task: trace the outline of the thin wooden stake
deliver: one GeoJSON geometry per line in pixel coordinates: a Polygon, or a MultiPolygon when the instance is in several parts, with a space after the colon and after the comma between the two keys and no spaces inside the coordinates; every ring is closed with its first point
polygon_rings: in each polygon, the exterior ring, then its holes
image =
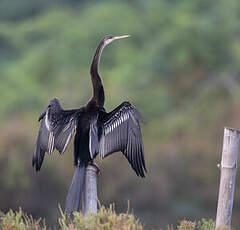
{"type": "Polygon", "coordinates": [[[222,153],[222,157],[221,164],[218,164],[218,166],[221,170],[221,177],[220,182],[218,202],[216,220],[216,230],[220,226],[231,226],[232,212],[234,196],[235,180],[236,179],[237,165],[238,154],[239,144],[240,131],[230,128],[225,128],[224,131],[223,146],[222,153]]]}
{"type": "Polygon", "coordinates": [[[97,213],[97,175],[99,170],[96,166],[92,165],[88,165],[86,169],[85,180],[85,184],[83,194],[83,200],[82,205],[83,203],[82,212],[85,218],[87,218],[88,214],[89,213],[97,213]]]}

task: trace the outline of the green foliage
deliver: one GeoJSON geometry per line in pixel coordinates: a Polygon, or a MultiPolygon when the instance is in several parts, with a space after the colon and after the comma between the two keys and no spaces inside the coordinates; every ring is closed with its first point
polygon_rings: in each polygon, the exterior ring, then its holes
{"type": "MultiPolygon", "coordinates": [[[[87,79],[91,58],[98,40],[106,33],[121,34],[130,33],[133,38],[120,44],[114,44],[104,52],[101,67],[104,82],[111,96],[121,94],[127,84],[129,89],[134,90],[134,94],[129,96],[134,98],[137,104],[141,104],[145,112],[153,117],[166,114],[177,103],[182,102],[192,94],[197,87],[198,83],[206,79],[210,78],[209,74],[220,75],[224,74],[233,75],[239,70],[239,59],[238,55],[239,37],[235,32],[238,27],[238,17],[237,12],[240,6],[233,0],[227,4],[223,1],[213,1],[210,5],[199,1],[185,1],[173,3],[166,1],[152,1],[148,4],[140,4],[141,9],[127,3],[115,3],[104,2],[100,4],[87,4],[84,10],[75,11],[70,8],[59,8],[48,11],[40,9],[38,16],[32,16],[33,20],[24,20],[13,23],[8,21],[0,22],[0,51],[1,67],[0,72],[2,80],[0,90],[1,96],[9,100],[0,104],[1,113],[6,113],[38,108],[55,95],[64,96],[64,92],[71,96],[72,100],[76,99],[77,92],[81,89],[80,99],[85,94],[89,95],[89,88],[79,87],[87,79]],[[152,97],[162,103],[151,103],[152,97]],[[73,89],[72,94],[68,93],[69,88],[73,89]],[[146,109],[151,104],[155,106],[146,109]],[[231,11],[231,18],[227,13],[231,11]],[[72,83],[79,81],[79,85],[72,83]],[[142,90],[146,96],[142,97],[142,90]],[[142,13],[145,17],[139,17],[142,13]]],[[[108,102],[111,106],[116,103],[111,97],[108,102]]]]}
{"type": "Polygon", "coordinates": [[[184,220],[179,223],[181,224],[177,226],[177,230],[195,230],[195,227],[196,223],[194,222],[184,220]]]}
{"type": "MultiPolygon", "coordinates": [[[[64,230],[121,230],[119,229],[126,230],[143,230],[143,228],[139,221],[135,218],[133,214],[127,213],[116,214],[113,206],[106,208],[102,206],[99,210],[97,214],[90,214],[87,220],[84,219],[82,214],[75,211],[73,221],[61,211],[61,216],[59,219],[59,229],[64,230]]],[[[47,230],[45,223],[39,219],[40,220],[35,220],[30,216],[26,214],[20,209],[15,212],[11,210],[5,214],[1,213],[0,218],[0,229],[3,230],[47,230]]]]}
{"type": "Polygon", "coordinates": [[[63,213],[62,216],[59,220],[59,222],[61,229],[65,230],[69,229],[88,230],[103,230],[120,229],[139,230],[143,230],[143,228],[141,224],[138,219],[135,219],[134,215],[129,213],[124,213],[116,214],[115,209],[114,211],[114,206],[110,205],[109,209],[104,207],[105,206],[101,206],[97,214],[89,214],[88,218],[89,219],[85,220],[82,214],[78,212],[74,212],[74,217],[72,221],[68,222],[66,217],[63,213]]]}
{"type": "Polygon", "coordinates": [[[19,211],[15,211],[11,210],[5,214],[4,213],[0,213],[0,229],[3,230],[47,230],[46,226],[44,220],[41,227],[40,225],[41,219],[35,221],[31,215],[30,216],[24,213],[20,207],[19,211]]]}
{"type": "MultiPolygon", "coordinates": [[[[145,229],[142,225],[139,220],[135,218],[133,214],[129,213],[129,210],[125,213],[116,214],[114,207],[114,205],[110,205],[110,207],[106,208],[103,206],[100,207],[97,214],[89,214],[87,219],[83,217],[82,213],[78,212],[74,212],[72,220],[68,215],[64,214],[60,206],[60,210],[61,216],[58,221],[59,225],[57,229],[62,230],[141,230],[145,229]]],[[[13,211],[11,210],[5,214],[0,212],[0,230],[47,230],[45,223],[45,221],[37,220],[33,219],[31,215],[30,216],[24,213],[20,207],[19,211],[13,211]]],[[[215,224],[213,220],[203,219],[197,222],[193,222],[184,220],[180,222],[176,229],[179,230],[215,230],[215,224]]],[[[219,229],[226,230],[231,228],[220,228],[219,229]]],[[[172,226],[169,230],[174,228],[172,226]]]]}
{"type": "MultiPolygon", "coordinates": [[[[177,230],[214,230],[215,228],[215,222],[211,219],[208,220],[203,218],[203,219],[200,220],[196,222],[197,221],[193,222],[185,220],[181,221],[179,225],[177,226],[177,230]]],[[[230,230],[230,228],[228,229],[230,230]]]]}
{"type": "MultiPolygon", "coordinates": [[[[62,157],[54,154],[50,157],[46,156],[41,173],[35,174],[31,167],[31,159],[38,127],[37,119],[52,97],[58,97],[65,109],[82,106],[91,96],[91,86],[89,68],[94,51],[100,38],[106,34],[122,35],[130,34],[131,38],[113,43],[103,51],[100,70],[106,94],[106,110],[111,110],[125,100],[131,101],[140,110],[147,122],[142,128],[144,140],[147,167],[149,172],[145,180],[138,180],[127,163],[120,154],[114,154],[99,164],[102,171],[99,181],[99,197],[105,204],[115,201],[120,211],[124,210],[125,200],[130,199],[137,216],[143,220],[148,228],[160,228],[185,217],[192,219],[215,215],[219,175],[216,166],[220,159],[223,126],[240,127],[240,76],[240,0],[180,0],[119,1],[43,0],[39,1],[25,0],[0,0],[0,163],[1,173],[0,206],[4,211],[21,206],[35,217],[46,216],[47,224],[54,225],[57,221],[56,209],[59,202],[63,205],[72,174],[73,150],[71,145],[62,157]]],[[[233,226],[239,226],[240,206],[234,206],[233,219],[233,226]]],[[[236,193],[236,200],[240,199],[240,193],[236,193]]],[[[236,190],[240,189],[236,183],[236,190]]]]}
{"type": "MultiPolygon", "coordinates": [[[[208,220],[203,218],[203,219],[194,222],[185,220],[181,221],[179,225],[177,226],[177,230],[214,230],[215,228],[215,222],[211,219],[208,220]]],[[[231,230],[231,228],[226,226],[221,226],[223,227],[219,227],[217,230],[231,230]]]]}
{"type": "Polygon", "coordinates": [[[207,220],[203,218],[203,219],[197,222],[197,229],[200,230],[211,230],[215,229],[215,222],[211,219],[207,220]]]}

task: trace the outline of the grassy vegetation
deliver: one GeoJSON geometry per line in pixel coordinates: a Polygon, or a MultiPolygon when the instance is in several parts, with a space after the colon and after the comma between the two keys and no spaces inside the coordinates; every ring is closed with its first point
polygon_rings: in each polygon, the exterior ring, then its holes
{"type": "MultiPolygon", "coordinates": [[[[142,223],[128,210],[124,213],[117,214],[114,209],[114,205],[110,205],[110,207],[108,208],[101,206],[97,214],[90,214],[86,221],[81,213],[75,212],[72,219],[65,215],[60,208],[61,216],[58,220],[58,226],[53,229],[66,230],[142,230],[146,229],[142,223]]],[[[27,214],[26,215],[20,207],[19,211],[15,211],[11,210],[6,213],[0,213],[0,229],[3,230],[51,230],[46,225],[44,219],[40,219],[36,220],[32,216],[27,214]]],[[[182,220],[177,227],[169,226],[165,229],[170,230],[215,230],[215,222],[211,219],[207,220],[205,219],[201,219],[203,220],[191,222],[193,221],[182,220]]],[[[223,227],[218,230],[230,230],[229,228],[223,227]]]]}
{"type": "MultiPolygon", "coordinates": [[[[63,107],[67,109],[80,107],[88,101],[92,94],[89,68],[94,50],[102,36],[106,34],[121,35],[130,34],[131,38],[113,43],[104,50],[99,68],[102,77],[106,95],[106,110],[110,111],[125,100],[130,101],[138,108],[147,122],[142,128],[148,174],[144,180],[138,179],[128,163],[120,153],[111,155],[103,161],[97,160],[102,172],[98,182],[99,188],[99,199],[106,205],[115,202],[117,214],[124,212],[127,200],[131,200],[131,204],[137,217],[144,223],[144,229],[165,229],[170,222],[176,227],[180,219],[198,220],[204,217],[215,218],[220,173],[216,166],[221,160],[223,126],[240,128],[240,32],[240,0],[234,0],[174,0],[126,0],[120,1],[98,0],[43,0],[39,1],[25,0],[0,0],[0,169],[0,209],[6,213],[10,209],[17,210],[19,206],[35,217],[45,217],[47,226],[54,226],[58,220],[57,203],[64,204],[73,173],[73,143],[69,145],[65,154],[60,156],[56,153],[46,157],[41,173],[35,173],[32,168],[31,161],[39,125],[37,119],[53,97],[58,97],[63,107]]],[[[232,224],[236,229],[240,224],[240,204],[240,183],[236,183],[236,188],[232,224]]]]}

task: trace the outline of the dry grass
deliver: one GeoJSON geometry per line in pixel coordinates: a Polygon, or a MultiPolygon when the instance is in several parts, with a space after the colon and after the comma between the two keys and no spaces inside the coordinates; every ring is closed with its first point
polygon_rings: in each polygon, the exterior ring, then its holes
{"type": "Polygon", "coordinates": [[[19,211],[13,211],[11,210],[5,214],[4,213],[0,213],[0,229],[3,230],[47,230],[45,223],[45,222],[40,219],[36,220],[30,215],[25,214],[20,207],[19,211]],[[40,224],[41,221],[41,225],[40,224]]]}
{"type": "MultiPolygon", "coordinates": [[[[85,220],[82,214],[78,212],[74,212],[73,219],[63,213],[62,209],[60,207],[61,216],[58,222],[59,226],[54,229],[63,230],[141,230],[145,229],[138,219],[135,218],[133,214],[128,211],[126,213],[116,214],[114,207],[114,205],[110,205],[109,209],[101,206],[97,214],[90,214],[87,220],[85,220]]],[[[20,207],[19,211],[13,211],[11,210],[5,214],[0,212],[0,230],[51,230],[45,224],[44,220],[40,219],[36,220],[30,215],[25,214],[20,207]]],[[[182,220],[176,228],[172,227],[168,227],[167,230],[215,230],[215,222],[212,220],[201,219],[203,220],[193,222],[185,220],[182,220]]],[[[223,227],[218,230],[230,230],[229,228],[223,227]]]]}

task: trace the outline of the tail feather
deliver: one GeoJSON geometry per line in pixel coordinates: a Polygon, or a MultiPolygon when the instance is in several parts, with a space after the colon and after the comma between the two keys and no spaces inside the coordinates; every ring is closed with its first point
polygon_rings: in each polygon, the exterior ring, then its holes
{"type": "Polygon", "coordinates": [[[65,207],[65,213],[70,214],[75,211],[79,211],[80,203],[81,203],[83,190],[85,174],[85,166],[83,165],[79,165],[81,166],[76,166],[76,167],[72,181],[72,182],[67,195],[65,207]]]}

